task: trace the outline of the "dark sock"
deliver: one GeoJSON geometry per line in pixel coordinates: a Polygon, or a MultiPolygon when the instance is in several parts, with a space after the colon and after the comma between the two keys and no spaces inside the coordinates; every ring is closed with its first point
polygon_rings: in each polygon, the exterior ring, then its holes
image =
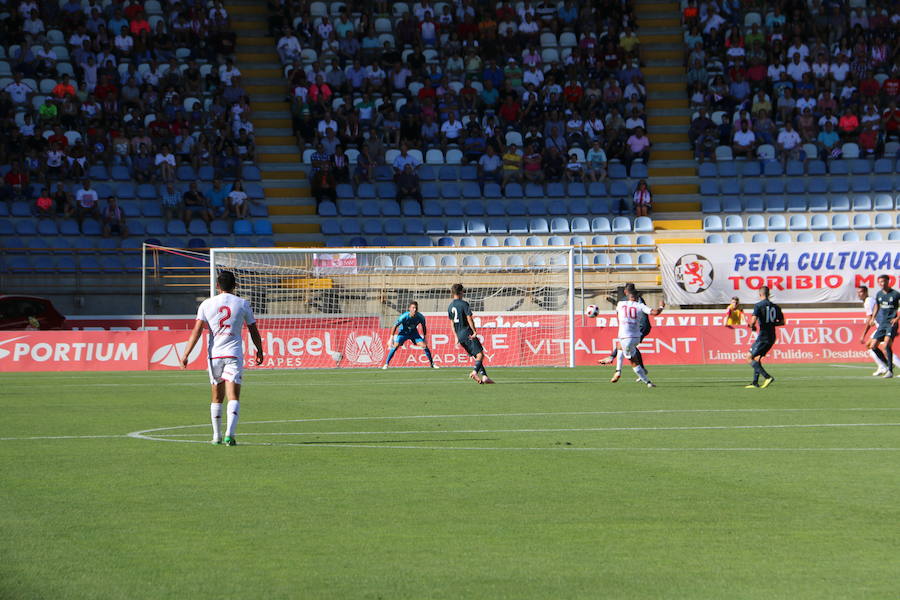
{"type": "Polygon", "coordinates": [[[643,367],[642,355],[638,349],[636,349],[631,360],[632,364],[643,367]]]}
{"type": "Polygon", "coordinates": [[[618,349],[616,348],[615,350],[614,348],[610,356],[610,359],[615,360],[616,357],[618,353],[618,349]]]}
{"type": "Polygon", "coordinates": [[[424,350],[424,352],[430,363],[431,364],[433,365],[433,358],[430,350],[427,346],[424,350]]]}
{"type": "Polygon", "coordinates": [[[758,361],[753,360],[755,361],[751,361],[751,365],[753,369],[754,373],[753,382],[754,385],[758,385],[759,379],[761,372],[760,373],[761,366],[758,361]]]}
{"type": "Polygon", "coordinates": [[[887,364],[889,372],[893,373],[893,353],[892,346],[888,345],[886,348],[884,353],[886,358],[885,363],[887,364]]]}
{"type": "Polygon", "coordinates": [[[390,349],[386,362],[386,365],[389,364],[393,357],[398,347],[394,347],[390,349]]]}
{"type": "Polygon", "coordinates": [[[771,377],[769,373],[765,370],[762,364],[758,362],[759,366],[759,370],[762,376],[766,379],[770,379],[771,377]]]}
{"type": "Polygon", "coordinates": [[[483,369],[483,364],[481,360],[476,360],[474,368],[475,374],[480,375],[483,369]]]}
{"type": "Polygon", "coordinates": [[[881,349],[876,346],[872,348],[872,352],[874,353],[876,357],[884,363],[886,362],[886,358],[884,354],[885,353],[882,353],[881,349]]]}

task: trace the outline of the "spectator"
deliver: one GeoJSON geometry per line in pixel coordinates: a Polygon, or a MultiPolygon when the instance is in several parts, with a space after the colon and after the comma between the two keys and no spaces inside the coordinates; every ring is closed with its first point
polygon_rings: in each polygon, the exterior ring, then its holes
{"type": "Polygon", "coordinates": [[[798,160],[800,157],[801,147],[801,139],[798,133],[794,130],[790,121],[785,123],[785,128],[778,134],[777,141],[777,149],[780,158],[784,164],[789,160],[798,160]]]}
{"type": "Polygon", "coordinates": [[[732,150],[735,157],[743,156],[751,161],[755,156],[755,152],[757,143],[755,133],[749,129],[749,123],[746,119],[741,121],[739,130],[734,133],[733,138],[732,150]]]}
{"type": "Polygon", "coordinates": [[[367,183],[374,183],[374,170],[369,150],[369,146],[364,144],[360,149],[360,153],[357,158],[357,162],[354,174],[354,181],[357,186],[364,182],[367,183]]]}
{"type": "Polygon", "coordinates": [[[159,171],[160,179],[165,182],[174,182],[176,162],[175,157],[168,144],[163,144],[160,151],[155,155],[154,164],[159,171]]]}
{"type": "Polygon", "coordinates": [[[543,184],[544,180],[543,161],[543,157],[537,146],[529,145],[524,148],[522,174],[526,182],[539,184],[543,184]]]}
{"type": "Polygon", "coordinates": [[[548,150],[544,159],[544,173],[547,181],[556,182],[560,181],[564,175],[565,165],[565,155],[560,152],[556,147],[550,147],[548,150]]]}
{"type": "Polygon", "coordinates": [[[81,188],[77,190],[75,194],[76,206],[76,216],[80,223],[86,217],[99,217],[99,200],[97,192],[92,188],[90,180],[83,180],[81,188]]]}
{"type": "MultiPolygon", "coordinates": [[[[226,209],[229,215],[237,219],[245,219],[249,211],[249,198],[244,190],[242,181],[238,180],[234,182],[232,189],[229,193],[226,200],[226,209]]],[[[332,181],[332,196],[334,193],[333,179],[332,181]]],[[[328,171],[328,168],[323,171],[328,171]]]]}
{"type": "Polygon", "coordinates": [[[176,190],[173,183],[169,182],[165,186],[161,194],[161,200],[164,218],[167,222],[171,220],[185,220],[185,213],[182,195],[178,190],[176,190]]]}
{"type": "Polygon", "coordinates": [[[857,142],[860,127],[858,118],[849,107],[845,109],[844,114],[840,117],[838,127],[841,137],[844,142],[857,142]]]}
{"type": "Polygon", "coordinates": [[[44,187],[35,202],[35,214],[40,218],[51,218],[55,217],[56,213],[53,199],[50,195],[49,189],[44,187]]]}
{"type": "Polygon", "coordinates": [[[407,198],[411,198],[419,202],[420,206],[424,203],[420,189],[419,178],[411,164],[407,163],[404,167],[403,171],[399,174],[396,181],[397,191],[396,199],[398,202],[407,198]]]}
{"type": "Polygon", "coordinates": [[[565,173],[564,175],[565,181],[570,182],[582,181],[584,173],[584,169],[582,164],[578,159],[577,154],[571,153],[565,168],[565,173]]]}
{"type": "Polygon", "coordinates": [[[834,124],[830,121],[825,121],[823,130],[820,131],[816,139],[816,144],[819,149],[819,155],[822,160],[839,157],[840,153],[840,137],[834,129],[834,124]]]}
{"type": "Polygon", "coordinates": [[[624,162],[629,171],[634,160],[641,159],[646,164],[649,160],[649,150],[652,145],[648,137],[644,135],[644,131],[642,127],[637,127],[632,135],[626,140],[626,148],[624,162]]]}
{"type": "Polygon", "coordinates": [[[311,177],[311,190],[318,206],[323,200],[336,201],[336,183],[329,164],[327,163],[324,167],[315,172],[311,177]]]}
{"type": "Polygon", "coordinates": [[[21,163],[13,160],[10,171],[4,177],[4,184],[0,189],[0,200],[13,201],[24,199],[29,181],[29,175],[21,169],[21,163]]]}
{"type": "Polygon", "coordinates": [[[208,201],[210,211],[214,218],[224,216],[227,210],[226,206],[228,195],[231,191],[230,186],[223,186],[221,179],[215,178],[211,186],[206,192],[205,196],[208,201]]]}
{"type": "Polygon", "coordinates": [[[502,186],[505,188],[510,181],[522,182],[522,167],[523,159],[516,144],[512,143],[506,149],[502,156],[503,167],[502,180],[502,186]]]}
{"type": "Polygon", "coordinates": [[[478,160],[478,179],[483,193],[484,185],[487,181],[492,181],[498,184],[502,183],[501,175],[502,165],[502,158],[497,154],[492,146],[488,145],[484,154],[478,160]]]}
{"type": "Polygon", "coordinates": [[[586,158],[587,159],[584,171],[585,179],[593,182],[605,180],[607,176],[607,156],[599,140],[595,140],[588,152],[586,158]]]}
{"type": "Polygon", "coordinates": [[[415,170],[420,165],[420,161],[413,155],[409,153],[409,148],[407,144],[403,144],[399,155],[394,160],[392,165],[394,170],[395,181],[400,174],[404,172],[406,166],[411,165],[415,170]]]}
{"type": "Polygon", "coordinates": [[[633,202],[636,217],[648,216],[652,208],[652,196],[649,188],[647,185],[645,180],[640,180],[633,194],[633,202]]]}
{"type": "Polygon", "coordinates": [[[149,155],[147,145],[142,145],[139,154],[132,159],[132,173],[134,177],[138,182],[143,183],[152,182],[154,179],[154,167],[153,158],[149,155]]]}
{"type": "Polygon", "coordinates": [[[198,188],[196,180],[189,183],[189,189],[184,192],[183,199],[184,212],[183,219],[187,227],[192,217],[199,216],[205,223],[209,224],[213,218],[213,213],[209,201],[198,188]]]}
{"type": "Polygon", "coordinates": [[[103,237],[109,237],[113,234],[124,238],[128,236],[128,231],[124,211],[119,207],[117,197],[113,196],[108,198],[101,217],[103,237]]]}

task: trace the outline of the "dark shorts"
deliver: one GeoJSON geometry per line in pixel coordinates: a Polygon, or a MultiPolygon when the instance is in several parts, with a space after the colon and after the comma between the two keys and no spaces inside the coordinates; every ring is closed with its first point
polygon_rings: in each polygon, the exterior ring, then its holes
{"type": "Polygon", "coordinates": [[[465,340],[460,340],[459,343],[466,351],[470,356],[474,357],[478,354],[483,352],[483,346],[478,338],[473,338],[465,340]]]}
{"type": "Polygon", "coordinates": [[[886,338],[892,339],[896,337],[898,332],[898,326],[888,323],[886,324],[879,324],[872,337],[874,339],[878,341],[882,340],[886,338]]]}
{"type": "Polygon", "coordinates": [[[775,343],[775,339],[767,337],[761,336],[756,339],[751,347],[750,352],[751,357],[764,357],[771,349],[775,343]]]}

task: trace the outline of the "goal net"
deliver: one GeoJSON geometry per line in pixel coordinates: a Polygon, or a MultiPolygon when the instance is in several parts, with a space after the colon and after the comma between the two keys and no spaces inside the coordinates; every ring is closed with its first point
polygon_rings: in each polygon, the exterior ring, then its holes
{"type": "MultiPolygon", "coordinates": [[[[262,335],[267,367],[304,368],[329,367],[382,367],[390,347],[390,331],[399,316],[414,300],[426,318],[427,340],[437,366],[472,365],[471,360],[458,344],[448,317],[451,284],[463,283],[490,366],[574,366],[574,296],[573,253],[570,247],[545,248],[412,248],[282,249],[220,248],[210,250],[210,293],[214,295],[217,272],[230,269],[237,277],[236,293],[250,301],[262,335]]],[[[390,367],[425,366],[429,363],[422,350],[407,342],[393,357],[390,367]]]]}

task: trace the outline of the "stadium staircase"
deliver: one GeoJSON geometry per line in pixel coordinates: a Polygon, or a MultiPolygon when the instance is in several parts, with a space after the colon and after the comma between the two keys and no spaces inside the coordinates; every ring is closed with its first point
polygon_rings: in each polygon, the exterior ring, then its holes
{"type": "Polygon", "coordinates": [[[274,42],[268,35],[267,18],[269,14],[266,4],[257,0],[231,0],[228,4],[234,28],[239,36],[239,45],[236,55],[237,66],[241,70],[243,87],[251,98],[252,120],[255,130],[259,166],[262,172],[263,186],[277,246],[320,246],[324,244],[314,201],[311,197],[306,170],[301,167],[302,159],[293,135],[289,107],[285,100],[285,82],[274,42]]]}
{"type": "Polygon", "coordinates": [[[696,170],[696,165],[687,134],[691,118],[688,97],[686,91],[679,3],[638,0],[636,7],[637,18],[640,25],[641,52],[648,99],[646,107],[649,137],[653,143],[648,182],[654,194],[654,225],[657,243],[699,241],[703,240],[699,196],[699,181],[696,170]]]}

